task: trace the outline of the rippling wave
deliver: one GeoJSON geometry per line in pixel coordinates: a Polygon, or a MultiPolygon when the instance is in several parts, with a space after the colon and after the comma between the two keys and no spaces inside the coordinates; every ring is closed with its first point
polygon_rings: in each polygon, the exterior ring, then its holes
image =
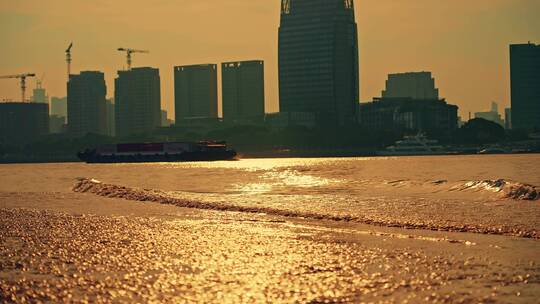
{"type": "Polygon", "coordinates": [[[435,180],[426,182],[422,182],[407,180],[398,180],[386,181],[385,184],[396,188],[419,187],[437,187],[432,190],[445,190],[453,192],[457,191],[468,192],[490,192],[499,194],[500,198],[505,198],[517,200],[530,200],[528,201],[540,200],[540,189],[532,185],[517,182],[509,181],[502,179],[496,180],[483,180],[454,183],[450,183],[446,180],[435,180]]]}
{"type": "MultiPolygon", "coordinates": [[[[512,227],[493,227],[481,225],[442,223],[433,221],[413,222],[402,219],[378,219],[367,216],[342,214],[338,215],[313,212],[276,207],[268,207],[221,202],[190,199],[179,197],[173,193],[159,190],[134,188],[104,183],[94,179],[79,178],[73,188],[73,192],[84,193],[89,193],[104,197],[115,198],[145,202],[153,202],[181,207],[207,210],[255,213],[318,220],[324,220],[354,222],[381,226],[444,231],[471,232],[489,234],[496,234],[513,235],[525,237],[540,238],[536,230],[525,231],[512,229],[512,227]]],[[[537,199],[539,194],[526,187],[518,187],[512,183],[500,182],[494,184],[484,181],[484,183],[468,183],[454,190],[483,189],[490,185],[492,189],[499,189],[508,195],[518,198],[535,196],[537,199]]]]}
{"type": "Polygon", "coordinates": [[[501,179],[493,180],[471,181],[464,184],[460,186],[454,187],[450,190],[467,191],[467,190],[484,191],[489,191],[497,193],[500,193],[502,197],[507,198],[519,200],[540,200],[540,191],[534,186],[526,184],[516,182],[512,182],[501,179]]]}

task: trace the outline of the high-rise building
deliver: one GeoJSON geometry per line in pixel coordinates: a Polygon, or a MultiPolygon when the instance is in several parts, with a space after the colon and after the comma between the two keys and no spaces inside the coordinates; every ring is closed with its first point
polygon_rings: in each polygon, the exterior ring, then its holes
{"type": "Polygon", "coordinates": [[[37,139],[40,137],[49,133],[49,108],[47,104],[43,103],[27,103],[10,102],[6,103],[0,103],[0,143],[13,144],[27,143],[37,139]]]}
{"type": "Polygon", "coordinates": [[[78,74],[71,74],[68,83],[67,109],[68,115],[68,131],[71,135],[78,136],[83,136],[89,133],[106,135],[106,107],[105,103],[107,90],[103,73],[98,71],[85,71],[78,74]]]}
{"type": "Polygon", "coordinates": [[[213,64],[203,64],[199,65],[179,66],[174,67],[175,109],[175,120],[178,123],[186,119],[217,119],[218,115],[217,72],[217,65],[213,64]]]}
{"type": "Polygon", "coordinates": [[[223,116],[224,121],[229,122],[255,122],[264,120],[265,108],[264,71],[264,61],[243,61],[241,62],[234,62],[222,63],[222,94],[223,116]]]}
{"type": "Polygon", "coordinates": [[[279,31],[279,80],[280,112],[298,112],[315,113],[317,122],[321,124],[332,124],[345,125],[356,121],[356,111],[359,100],[358,43],[353,0],[281,0],[281,21],[279,31]]]}
{"type": "Polygon", "coordinates": [[[115,80],[115,110],[116,136],[121,137],[132,135],[148,133],[152,131],[160,126],[161,93],[160,92],[160,77],[158,69],[147,67],[142,67],[118,72],[118,76],[115,80]]]}
{"type": "Polygon", "coordinates": [[[56,115],[60,117],[67,117],[67,97],[61,97],[63,98],[55,97],[51,97],[50,102],[50,115],[56,115]]]}
{"type": "Polygon", "coordinates": [[[540,129],[540,45],[529,43],[527,44],[516,44],[510,46],[511,88],[512,128],[529,130],[536,129],[540,129]]]}
{"type": "Polygon", "coordinates": [[[406,73],[389,74],[386,84],[386,88],[382,93],[382,98],[409,98],[421,100],[424,99],[435,100],[439,99],[439,91],[435,86],[435,81],[430,72],[410,72],[406,73]]]}

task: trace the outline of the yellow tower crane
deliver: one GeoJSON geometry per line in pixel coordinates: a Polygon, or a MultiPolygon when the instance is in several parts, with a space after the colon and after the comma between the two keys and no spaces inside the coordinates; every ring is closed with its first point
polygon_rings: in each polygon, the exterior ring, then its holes
{"type": "Polygon", "coordinates": [[[139,50],[127,48],[118,48],[117,50],[122,52],[126,52],[127,56],[127,69],[130,70],[131,70],[132,58],[132,53],[149,53],[149,51],[145,50],[139,50]]]}
{"type": "Polygon", "coordinates": [[[22,102],[25,102],[26,82],[26,78],[29,77],[35,77],[35,74],[33,73],[27,73],[23,74],[13,75],[4,76],[0,76],[0,79],[4,79],[13,78],[20,79],[20,83],[22,95],[22,102]]]}

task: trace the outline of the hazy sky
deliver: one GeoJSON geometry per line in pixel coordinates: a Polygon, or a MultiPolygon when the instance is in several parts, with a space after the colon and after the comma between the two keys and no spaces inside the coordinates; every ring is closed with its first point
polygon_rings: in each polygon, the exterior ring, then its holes
{"type": "MultiPolygon", "coordinates": [[[[150,66],[160,68],[162,83],[162,105],[173,117],[173,65],[212,63],[237,60],[263,59],[266,64],[266,85],[267,111],[276,111],[278,107],[277,46],[280,0],[91,0],[0,0],[0,75],[30,72],[45,76],[44,84],[50,96],[66,96],[66,68],[64,51],[70,41],[74,41],[72,71],[99,70],[106,73],[109,97],[114,95],[113,80],[117,70],[125,67],[125,55],[114,50],[119,47],[149,49],[151,54],[134,54],[134,66],[150,66]]],[[[498,101],[503,106],[509,106],[509,79],[508,44],[530,41],[540,43],[540,0],[355,0],[359,32],[361,101],[368,101],[380,95],[388,73],[425,70],[433,72],[442,97],[459,106],[462,116],[471,111],[487,110],[491,101],[498,101]]],[[[20,99],[19,85],[16,80],[0,80],[0,99],[20,99]]],[[[35,88],[33,79],[28,87],[35,88]]]]}

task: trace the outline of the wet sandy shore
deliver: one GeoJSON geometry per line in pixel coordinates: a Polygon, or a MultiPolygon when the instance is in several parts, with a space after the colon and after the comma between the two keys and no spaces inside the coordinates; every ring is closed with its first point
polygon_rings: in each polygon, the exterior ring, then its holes
{"type": "Polygon", "coordinates": [[[39,301],[62,302],[149,302],[262,303],[326,303],[372,302],[389,303],[417,302],[464,303],[492,302],[534,303],[540,295],[540,244],[539,240],[501,236],[377,227],[358,223],[307,220],[260,214],[189,209],[147,202],[143,203],[78,193],[2,193],[0,197],[0,302],[34,302],[39,301]]]}

